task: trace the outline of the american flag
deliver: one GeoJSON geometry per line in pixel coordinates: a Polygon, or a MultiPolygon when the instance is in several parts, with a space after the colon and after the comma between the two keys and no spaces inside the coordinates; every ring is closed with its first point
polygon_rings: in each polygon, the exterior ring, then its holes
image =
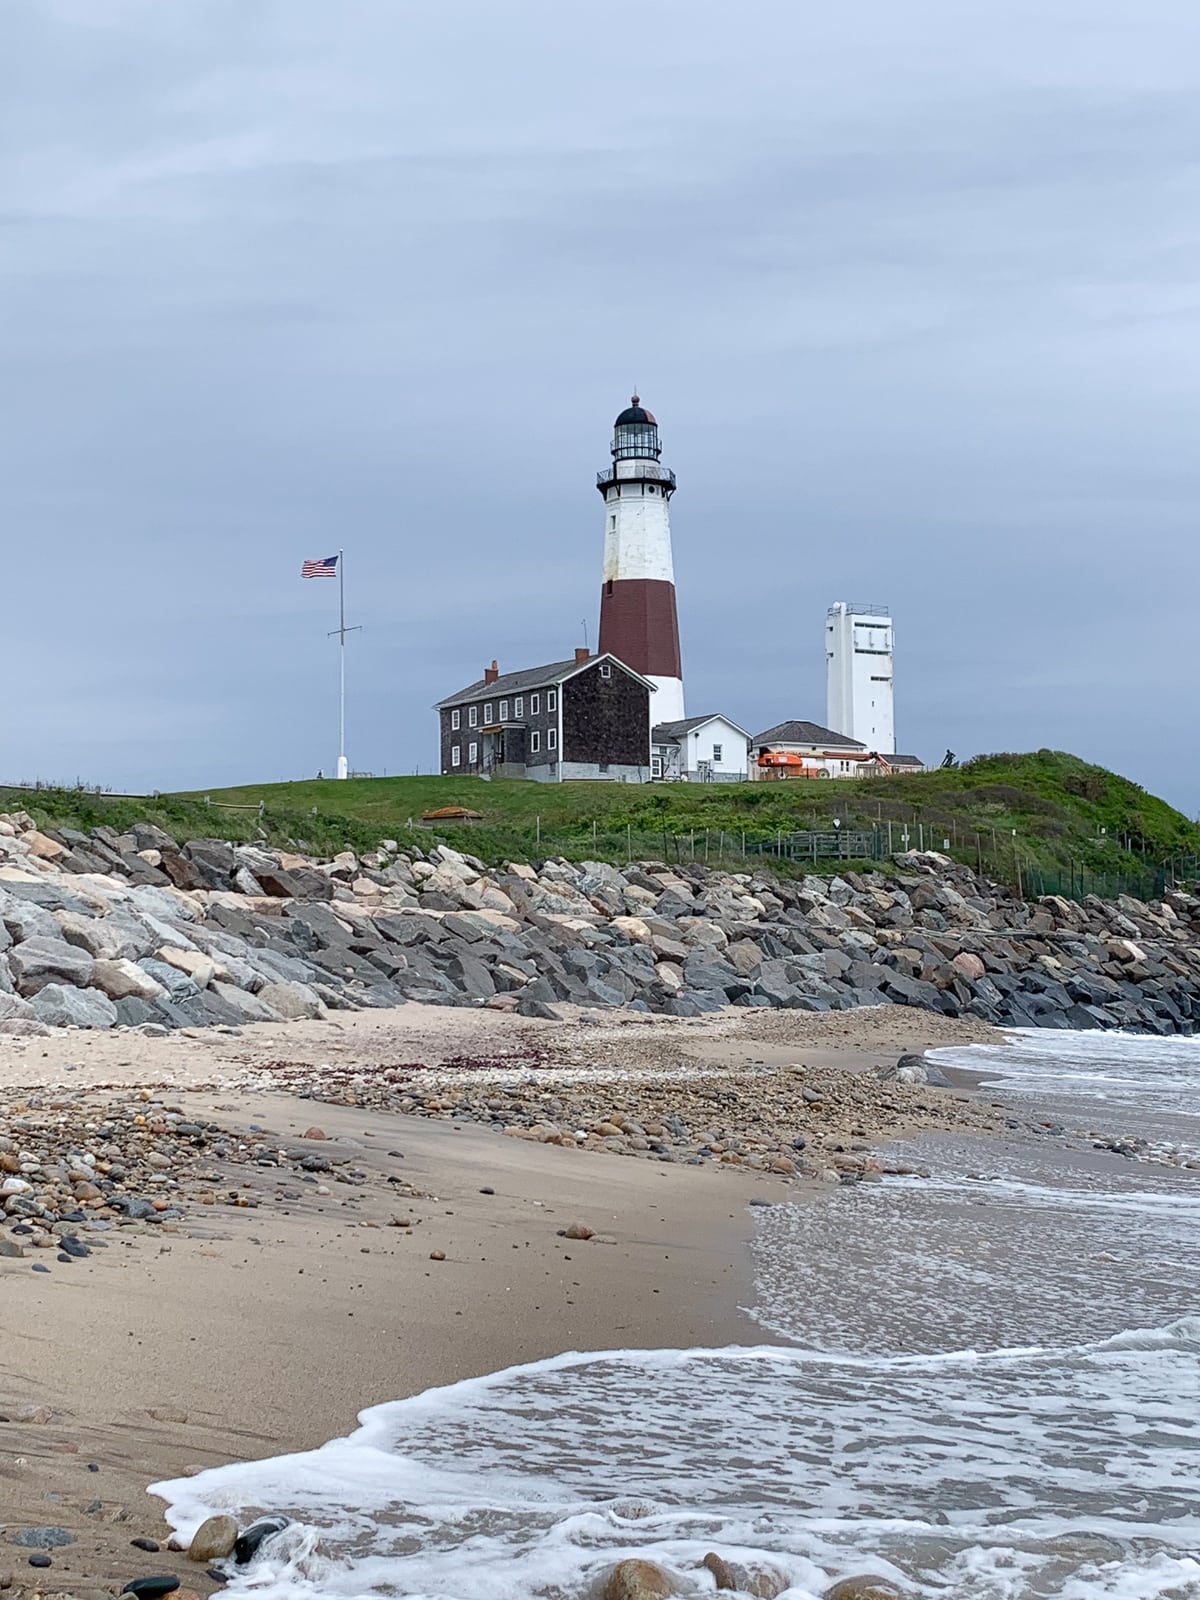
{"type": "Polygon", "coordinates": [[[339,556],[335,555],[327,558],[315,559],[306,559],[302,566],[302,578],[334,578],[337,574],[339,556]]]}

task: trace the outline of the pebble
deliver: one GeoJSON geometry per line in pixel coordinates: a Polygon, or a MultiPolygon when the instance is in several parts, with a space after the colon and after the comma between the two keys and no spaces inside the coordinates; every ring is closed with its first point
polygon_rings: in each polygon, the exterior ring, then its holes
{"type": "Polygon", "coordinates": [[[64,1547],[75,1542],[74,1537],[66,1528],[56,1525],[21,1528],[12,1535],[11,1542],[19,1547],[33,1549],[46,1550],[64,1547]]]}
{"type": "Polygon", "coordinates": [[[205,1562],[226,1557],[232,1552],[239,1536],[239,1528],[235,1519],[227,1515],[214,1515],[205,1520],[196,1531],[187,1550],[189,1559],[196,1562],[205,1562]]]}
{"type": "Polygon", "coordinates": [[[150,1553],[159,1553],[161,1548],[160,1544],[154,1540],[146,1537],[138,1537],[131,1540],[131,1546],[150,1553]]]}
{"type": "Polygon", "coordinates": [[[122,1588],[121,1593],[134,1596],[136,1600],[158,1600],[180,1588],[180,1580],[172,1575],[157,1575],[131,1580],[122,1588]]]}
{"type": "Polygon", "coordinates": [[[446,1260],[446,1255],[444,1251],[438,1250],[430,1251],[429,1260],[441,1262],[446,1260]]]}
{"type": "Polygon", "coordinates": [[[48,1568],[52,1566],[52,1559],[49,1554],[41,1553],[36,1553],[28,1557],[28,1565],[35,1568],[48,1568]]]}

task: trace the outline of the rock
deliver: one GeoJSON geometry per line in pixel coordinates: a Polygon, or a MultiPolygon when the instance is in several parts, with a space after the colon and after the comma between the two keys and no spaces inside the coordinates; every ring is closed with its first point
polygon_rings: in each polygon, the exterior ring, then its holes
{"type": "Polygon", "coordinates": [[[904,1592],[887,1578],[871,1575],[863,1575],[844,1578],[836,1582],[826,1591],[825,1600],[903,1600],[904,1592]]]}
{"type": "Polygon", "coordinates": [[[30,830],[23,835],[23,843],[34,856],[42,860],[55,861],[68,854],[66,847],[37,830],[30,830]]]}
{"type": "Polygon", "coordinates": [[[717,1590],[736,1590],[739,1586],[731,1567],[722,1557],[710,1551],[703,1559],[702,1564],[713,1576],[717,1590]]]}
{"type": "Polygon", "coordinates": [[[235,1519],[227,1515],[214,1515],[205,1520],[196,1531],[187,1550],[188,1559],[202,1564],[228,1556],[233,1550],[239,1536],[239,1528],[235,1519]]]}
{"type": "Polygon", "coordinates": [[[620,1561],[608,1573],[601,1591],[602,1600],[659,1600],[676,1595],[678,1590],[673,1580],[665,1570],[654,1562],[634,1558],[620,1561]]]}
{"type": "Polygon", "coordinates": [[[21,1548],[45,1550],[65,1547],[75,1542],[74,1536],[64,1527],[57,1525],[47,1525],[18,1529],[11,1537],[11,1542],[21,1548]]]}
{"type": "Polygon", "coordinates": [[[429,1260],[441,1262],[446,1260],[446,1255],[444,1251],[440,1250],[432,1250],[429,1255],[429,1260]]]}
{"type": "Polygon", "coordinates": [[[154,1420],[164,1423],[182,1425],[188,1423],[188,1415],[187,1411],[177,1407],[167,1406],[148,1408],[148,1415],[154,1420]]]}
{"type": "Polygon", "coordinates": [[[323,1129],[317,1126],[312,1126],[305,1130],[301,1137],[307,1140],[311,1140],[324,1141],[327,1137],[323,1129]]]}
{"type": "Polygon", "coordinates": [[[287,1516],[277,1515],[258,1519],[239,1535],[233,1550],[233,1560],[240,1565],[247,1564],[263,1544],[290,1525],[290,1520],[287,1516]]]}
{"type": "Polygon", "coordinates": [[[212,982],[215,975],[215,962],[200,951],[169,945],[164,945],[156,951],[156,959],[186,975],[198,989],[204,989],[212,982]]]}
{"type": "Polygon", "coordinates": [[[49,983],[34,996],[31,1003],[36,1019],[50,1026],[74,1026],[91,1029],[111,1029],[117,1022],[116,1008],[107,996],[95,990],[78,988],[67,984],[49,983]]]}
{"type": "Polygon", "coordinates": [[[986,966],[980,957],[972,952],[961,951],[952,958],[951,964],[963,977],[973,982],[986,977],[986,966]]]}
{"type": "Polygon", "coordinates": [[[157,1541],[146,1537],[136,1537],[130,1541],[132,1547],[142,1550],[148,1553],[160,1553],[161,1547],[157,1541]]]}
{"type": "Polygon", "coordinates": [[[34,996],[48,984],[65,984],[84,989],[90,985],[94,963],[87,953],[59,938],[39,937],[28,938],[8,952],[8,961],[17,990],[27,998],[34,996]]]}
{"type": "Polygon", "coordinates": [[[166,993],[164,987],[132,961],[125,959],[99,959],[94,962],[90,984],[114,1001],[132,998],[148,1001],[159,998],[166,993]]]}
{"type": "Polygon", "coordinates": [[[0,1236],[0,1258],[18,1259],[24,1257],[24,1252],[21,1246],[14,1241],[0,1236]]]}
{"type": "Polygon", "coordinates": [[[261,1005],[265,1005],[282,1020],[315,1019],[326,1016],[326,1008],[313,989],[299,983],[274,983],[265,985],[255,997],[261,1005]]]}
{"type": "Polygon", "coordinates": [[[50,1568],[53,1564],[52,1559],[50,1555],[45,1553],[35,1553],[28,1558],[28,1566],[36,1568],[50,1568]]]}
{"type": "Polygon", "coordinates": [[[157,1575],[132,1580],[121,1589],[120,1593],[134,1596],[136,1600],[160,1600],[167,1595],[173,1593],[180,1588],[180,1580],[172,1575],[157,1575]]]}
{"type": "Polygon", "coordinates": [[[577,1221],[568,1226],[564,1231],[563,1236],[569,1240],[584,1241],[591,1239],[594,1235],[594,1230],[583,1223],[577,1221]]]}

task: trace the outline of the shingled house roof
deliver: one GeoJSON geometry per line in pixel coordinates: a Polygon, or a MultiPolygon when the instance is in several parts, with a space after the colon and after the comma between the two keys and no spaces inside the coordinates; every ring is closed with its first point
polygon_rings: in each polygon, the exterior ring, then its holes
{"type": "Polygon", "coordinates": [[[867,748],[863,743],[809,721],[790,719],[754,736],[751,742],[756,746],[778,744],[794,744],[827,747],[837,747],[861,751],[867,748]]]}
{"type": "Polygon", "coordinates": [[[492,681],[480,679],[458,692],[436,703],[435,709],[441,710],[485,697],[489,699],[558,685],[575,674],[603,661],[609,662],[653,690],[655,686],[611,654],[603,654],[580,661],[576,658],[500,675],[492,681]]]}

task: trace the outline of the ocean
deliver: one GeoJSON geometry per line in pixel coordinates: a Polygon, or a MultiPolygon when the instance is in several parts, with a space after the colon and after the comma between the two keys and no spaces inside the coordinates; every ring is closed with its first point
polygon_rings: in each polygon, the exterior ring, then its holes
{"type": "Polygon", "coordinates": [[[185,1537],[211,1512],[282,1512],[295,1519],[230,1586],[266,1600],[383,1596],[430,1600],[581,1600],[619,1558],[645,1556],[678,1573],[683,1593],[713,1593],[702,1559],[712,1549],[793,1600],[817,1600],[838,1577],[873,1572],[917,1596],[984,1600],[1200,1598],[1200,1210],[1200,1152],[1200,1041],[1092,1034],[1019,1032],[1007,1049],[984,1045],[935,1053],[948,1064],[982,1074],[1018,1118],[1046,1125],[1008,1138],[925,1137],[899,1149],[925,1176],[834,1188],[813,1200],[761,1210],[754,1245],[757,1321],[787,1343],[740,1349],[569,1354],[364,1411],[357,1433],[305,1454],[229,1466],[154,1487],[185,1537]]]}

